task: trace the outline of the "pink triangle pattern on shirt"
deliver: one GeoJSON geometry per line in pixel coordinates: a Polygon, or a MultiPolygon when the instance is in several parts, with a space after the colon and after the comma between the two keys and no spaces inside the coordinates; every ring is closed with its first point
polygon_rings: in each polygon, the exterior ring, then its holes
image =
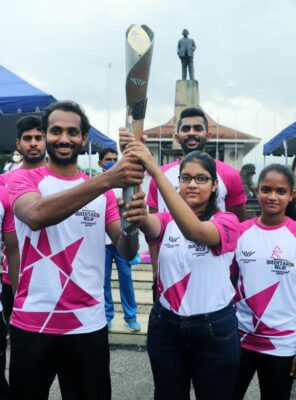
{"type": "Polygon", "coordinates": [[[243,280],[243,279],[242,275],[240,279],[240,284],[239,288],[241,296],[241,299],[244,299],[246,297],[245,292],[243,280]]]}
{"type": "Polygon", "coordinates": [[[235,287],[235,295],[233,299],[234,304],[238,303],[241,300],[245,298],[245,292],[243,282],[243,278],[244,277],[240,276],[239,281],[238,281],[236,286],[235,287]]]}
{"type": "Polygon", "coordinates": [[[31,244],[31,240],[30,238],[26,236],[23,247],[22,253],[21,266],[21,270],[22,270],[28,266],[29,266],[43,258],[42,257],[31,244]]]}
{"type": "Polygon", "coordinates": [[[275,284],[248,298],[246,301],[248,305],[251,309],[254,314],[259,318],[261,318],[265,311],[278,286],[279,282],[275,283],[275,284]]]}
{"type": "Polygon", "coordinates": [[[51,250],[47,233],[45,228],[41,230],[38,240],[37,247],[40,252],[45,256],[49,256],[52,253],[51,250]]]}
{"type": "Polygon", "coordinates": [[[46,324],[42,329],[42,333],[53,333],[58,332],[58,334],[64,334],[68,332],[76,329],[82,326],[83,325],[81,322],[73,312],[65,313],[56,313],[54,312],[46,324]]]}
{"type": "Polygon", "coordinates": [[[258,352],[273,350],[275,349],[275,347],[272,343],[270,339],[264,337],[256,336],[251,333],[247,333],[249,334],[245,335],[241,342],[243,348],[249,349],[249,350],[258,352]]]}
{"type": "Polygon", "coordinates": [[[158,276],[157,281],[157,291],[156,295],[158,299],[159,299],[164,290],[164,287],[162,282],[160,276],[158,276]]]}
{"type": "MultiPolygon", "coordinates": [[[[35,328],[41,328],[50,314],[50,312],[35,312],[19,310],[14,310],[12,314],[12,324],[14,323],[14,319],[16,319],[16,321],[23,321],[25,326],[28,328],[31,326],[35,328]]],[[[18,323],[17,326],[19,326],[18,323]]]]}
{"type": "Polygon", "coordinates": [[[32,268],[28,268],[22,272],[20,281],[18,287],[17,291],[17,295],[15,298],[14,302],[13,307],[21,309],[28,295],[29,284],[30,282],[33,271],[33,266],[32,268]]]}
{"type": "Polygon", "coordinates": [[[73,310],[93,306],[99,304],[99,302],[81,288],[70,279],[67,283],[62,293],[62,294],[55,307],[55,310],[73,310]]]}
{"type": "Polygon", "coordinates": [[[183,298],[187,289],[188,282],[190,278],[191,274],[191,272],[189,272],[183,279],[177,282],[167,289],[164,293],[164,297],[168,302],[173,310],[177,313],[179,309],[183,298]]]}
{"type": "Polygon", "coordinates": [[[51,257],[51,259],[61,270],[65,272],[66,275],[70,276],[73,270],[72,263],[78,251],[82,241],[83,241],[83,237],[75,242],[66,247],[65,249],[51,257]]]}
{"type": "Polygon", "coordinates": [[[258,323],[259,319],[253,314],[252,315],[252,320],[254,328],[255,328],[258,323]]]}
{"type": "Polygon", "coordinates": [[[255,333],[257,334],[273,336],[285,336],[290,335],[295,333],[295,331],[291,330],[284,330],[280,331],[274,328],[271,328],[266,325],[261,321],[260,321],[256,329],[255,333]]]}
{"type": "Polygon", "coordinates": [[[68,278],[62,273],[61,272],[60,270],[59,273],[62,289],[63,288],[68,278]]]}
{"type": "Polygon", "coordinates": [[[235,290],[235,294],[233,299],[233,303],[235,304],[239,302],[242,298],[241,294],[239,290],[238,285],[236,285],[235,290]]]}

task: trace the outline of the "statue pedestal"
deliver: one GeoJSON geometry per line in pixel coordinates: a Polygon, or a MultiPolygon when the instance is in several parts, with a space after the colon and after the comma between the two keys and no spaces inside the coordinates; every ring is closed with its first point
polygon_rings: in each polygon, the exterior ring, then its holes
{"type": "MultiPolygon", "coordinates": [[[[179,80],[176,82],[175,105],[174,121],[175,123],[175,135],[177,132],[177,126],[181,113],[184,108],[191,107],[199,107],[199,90],[198,81],[194,80],[179,80]]],[[[180,145],[176,141],[174,136],[172,147],[174,149],[179,149],[180,145]]]]}

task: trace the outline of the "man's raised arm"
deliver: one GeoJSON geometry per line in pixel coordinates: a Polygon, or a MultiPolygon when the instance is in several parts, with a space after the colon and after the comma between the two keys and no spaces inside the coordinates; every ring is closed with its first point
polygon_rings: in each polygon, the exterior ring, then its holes
{"type": "Polygon", "coordinates": [[[90,202],[111,188],[120,187],[125,187],[130,185],[141,184],[144,176],[142,165],[130,162],[124,158],[108,171],[104,174],[96,176],[74,187],[52,195],[44,196],[40,194],[38,189],[30,180],[29,171],[23,172],[23,176],[19,174],[15,181],[10,182],[10,187],[13,204],[13,210],[16,216],[33,230],[39,230],[45,227],[57,224],[67,218],[82,207],[90,202]]]}

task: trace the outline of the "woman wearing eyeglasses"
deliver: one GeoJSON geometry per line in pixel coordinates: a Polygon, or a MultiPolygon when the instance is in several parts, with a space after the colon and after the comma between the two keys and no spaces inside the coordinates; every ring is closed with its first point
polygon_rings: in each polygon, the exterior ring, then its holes
{"type": "Polygon", "coordinates": [[[145,234],[150,245],[160,244],[158,271],[158,280],[159,300],[153,307],[149,319],[147,349],[150,359],[155,385],[155,399],[190,399],[190,386],[191,380],[198,400],[224,399],[231,400],[233,395],[235,379],[239,361],[240,348],[237,330],[237,320],[232,303],[234,292],[229,275],[229,269],[237,243],[239,232],[239,223],[235,214],[218,212],[216,204],[217,192],[217,179],[215,162],[208,154],[201,151],[195,151],[185,156],[180,165],[180,190],[179,195],[155,163],[148,149],[138,141],[127,145],[126,155],[135,157],[141,161],[148,172],[155,180],[170,212],[151,214],[144,217],[139,227],[145,234]]]}

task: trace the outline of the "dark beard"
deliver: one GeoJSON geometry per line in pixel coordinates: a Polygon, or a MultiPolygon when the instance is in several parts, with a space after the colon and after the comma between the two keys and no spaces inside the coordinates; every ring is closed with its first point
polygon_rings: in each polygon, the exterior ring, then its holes
{"type": "Polygon", "coordinates": [[[23,159],[29,164],[35,165],[39,163],[45,159],[45,154],[44,154],[34,157],[29,157],[25,155],[23,155],[23,159]]]}
{"type": "Polygon", "coordinates": [[[51,160],[55,163],[59,165],[67,166],[68,165],[75,164],[77,161],[78,156],[81,151],[82,147],[82,145],[80,145],[74,147],[74,150],[72,154],[69,158],[65,158],[57,156],[54,150],[51,146],[47,146],[47,152],[51,160]]]}

